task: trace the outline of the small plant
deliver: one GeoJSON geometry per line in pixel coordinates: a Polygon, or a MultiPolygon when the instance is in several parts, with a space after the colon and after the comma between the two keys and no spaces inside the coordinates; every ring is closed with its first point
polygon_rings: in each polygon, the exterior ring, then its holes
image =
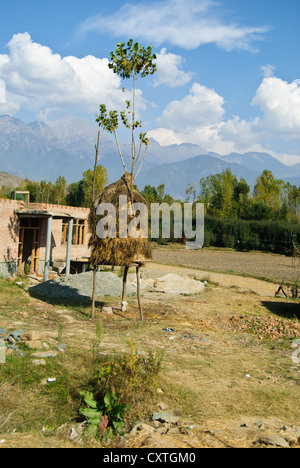
{"type": "Polygon", "coordinates": [[[86,406],[79,410],[80,414],[87,418],[88,426],[88,435],[91,437],[102,437],[105,431],[108,438],[110,436],[115,432],[120,435],[125,434],[126,422],[125,417],[127,412],[129,411],[129,406],[119,402],[119,399],[113,386],[112,385],[105,394],[103,400],[98,402],[93,392],[83,391],[79,394],[83,397],[86,406]]]}
{"type": "Polygon", "coordinates": [[[134,394],[138,391],[141,392],[145,387],[150,390],[161,368],[162,354],[160,351],[144,353],[139,353],[135,347],[133,341],[129,340],[128,345],[130,350],[119,356],[109,357],[102,362],[101,368],[97,375],[99,385],[106,390],[110,386],[116,386],[125,401],[130,398],[130,394],[134,394]]]}

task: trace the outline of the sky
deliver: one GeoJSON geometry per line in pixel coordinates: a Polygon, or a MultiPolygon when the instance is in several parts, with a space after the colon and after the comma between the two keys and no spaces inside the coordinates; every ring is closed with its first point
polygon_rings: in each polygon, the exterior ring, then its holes
{"type": "MultiPolygon", "coordinates": [[[[94,122],[101,103],[105,103],[109,109],[123,110],[125,97],[129,97],[132,85],[129,80],[124,82],[108,68],[111,51],[115,51],[117,43],[132,39],[147,47],[151,44],[157,57],[157,74],[137,81],[137,113],[142,122],[142,130],[163,145],[187,143],[197,144],[206,150],[222,154],[253,151],[267,152],[286,164],[300,163],[300,0],[158,0],[152,1],[122,0],[53,0],[47,3],[36,0],[0,0],[0,115],[8,114],[29,123],[38,120],[54,125],[62,121],[83,117],[94,122]],[[126,93],[121,92],[125,85],[126,93]]],[[[122,141],[130,137],[125,130],[120,129],[120,137],[122,141]]]]}

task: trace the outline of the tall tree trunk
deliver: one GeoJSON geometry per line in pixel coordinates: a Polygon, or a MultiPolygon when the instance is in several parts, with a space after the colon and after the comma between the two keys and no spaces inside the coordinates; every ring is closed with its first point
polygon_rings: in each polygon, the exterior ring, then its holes
{"type": "MultiPolygon", "coordinates": [[[[98,134],[97,141],[97,145],[95,145],[95,149],[96,151],[95,156],[94,175],[93,179],[92,198],[92,203],[94,203],[95,197],[95,188],[96,176],[97,164],[99,147],[100,131],[99,129],[98,134]]],[[[91,314],[91,318],[94,319],[95,313],[95,306],[96,286],[96,282],[97,270],[96,265],[94,265],[93,276],[93,282],[92,301],[91,314]]]]}

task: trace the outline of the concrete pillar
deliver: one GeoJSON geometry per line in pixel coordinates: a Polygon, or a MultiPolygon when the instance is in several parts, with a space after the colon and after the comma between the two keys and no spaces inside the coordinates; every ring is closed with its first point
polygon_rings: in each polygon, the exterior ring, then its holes
{"type": "Polygon", "coordinates": [[[51,246],[52,226],[52,216],[50,216],[47,220],[47,232],[46,245],[45,262],[44,277],[44,281],[47,281],[49,277],[50,258],[51,254],[51,246]]]}
{"type": "Polygon", "coordinates": [[[68,233],[67,245],[66,262],[66,276],[70,276],[70,270],[71,252],[72,239],[73,229],[73,224],[74,220],[72,219],[71,218],[69,222],[68,233]]]}

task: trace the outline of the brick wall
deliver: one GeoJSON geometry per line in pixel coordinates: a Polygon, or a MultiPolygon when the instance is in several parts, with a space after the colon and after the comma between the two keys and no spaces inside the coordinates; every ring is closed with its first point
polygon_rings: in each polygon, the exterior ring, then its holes
{"type": "MultiPolygon", "coordinates": [[[[20,224],[19,219],[15,211],[24,209],[24,202],[14,200],[0,199],[0,275],[6,276],[7,272],[15,273],[18,254],[19,230],[20,224]]],[[[28,209],[30,210],[50,212],[54,214],[69,215],[78,219],[87,220],[89,212],[89,208],[74,207],[59,205],[36,203],[30,203],[28,209]]],[[[66,254],[67,244],[61,243],[62,239],[62,219],[53,218],[52,227],[51,250],[51,259],[66,259],[66,254]]],[[[39,254],[40,263],[39,272],[43,271],[43,265],[45,256],[47,228],[47,218],[41,219],[41,232],[39,254]]],[[[71,259],[82,257],[89,257],[88,241],[89,239],[88,227],[86,225],[86,233],[84,245],[72,245],[71,250],[71,259]]]]}
{"type": "Polygon", "coordinates": [[[19,231],[19,219],[15,212],[15,211],[20,209],[24,206],[24,202],[20,201],[4,199],[0,199],[0,276],[5,276],[9,274],[15,273],[18,253],[19,231]]]}

